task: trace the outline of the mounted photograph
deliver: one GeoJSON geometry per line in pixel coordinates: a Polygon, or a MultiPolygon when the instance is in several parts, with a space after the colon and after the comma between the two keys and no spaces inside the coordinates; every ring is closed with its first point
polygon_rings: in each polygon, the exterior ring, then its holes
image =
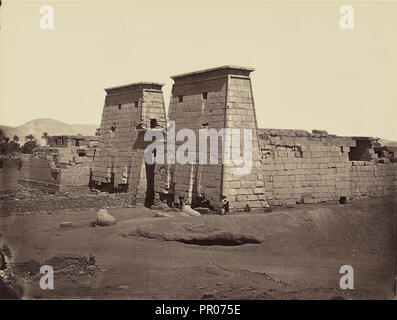
{"type": "Polygon", "coordinates": [[[151,300],[151,318],[246,314],[242,300],[397,300],[397,245],[397,1],[289,1],[251,0],[247,1],[117,0],[6,0],[0,4],[0,300],[151,300]]]}

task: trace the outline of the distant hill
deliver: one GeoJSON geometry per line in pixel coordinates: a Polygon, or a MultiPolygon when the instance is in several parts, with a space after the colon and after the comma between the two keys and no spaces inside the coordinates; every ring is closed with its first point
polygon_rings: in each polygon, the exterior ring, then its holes
{"type": "Polygon", "coordinates": [[[379,141],[382,145],[387,146],[397,147],[397,143],[396,141],[392,141],[384,139],[380,139],[379,141]]]}
{"type": "Polygon", "coordinates": [[[6,136],[12,139],[15,134],[20,138],[20,143],[24,144],[25,140],[25,136],[32,134],[42,145],[45,141],[41,139],[43,132],[47,132],[50,135],[75,135],[80,134],[85,136],[88,135],[95,136],[95,132],[99,125],[85,124],[68,124],[52,119],[35,119],[17,127],[3,126],[0,125],[0,129],[4,131],[6,136]]]}

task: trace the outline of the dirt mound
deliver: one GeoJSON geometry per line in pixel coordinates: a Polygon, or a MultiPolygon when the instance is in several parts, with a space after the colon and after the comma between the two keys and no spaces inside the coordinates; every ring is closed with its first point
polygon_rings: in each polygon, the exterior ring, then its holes
{"type": "Polygon", "coordinates": [[[189,236],[187,240],[185,237],[181,238],[176,238],[175,241],[181,242],[186,244],[190,244],[208,246],[216,245],[227,246],[237,246],[245,244],[255,244],[263,242],[250,236],[235,234],[228,232],[218,232],[220,233],[213,234],[206,236],[202,236],[190,237],[189,236]]]}
{"type": "Polygon", "coordinates": [[[27,215],[41,213],[46,213],[50,214],[64,210],[73,211],[77,211],[89,209],[99,209],[108,207],[121,208],[125,207],[127,208],[134,207],[133,200],[135,196],[131,193],[118,193],[110,194],[105,192],[101,192],[97,194],[89,193],[63,193],[51,194],[43,192],[39,190],[20,187],[19,191],[6,195],[0,197],[0,216],[17,215],[27,215]]]}
{"type": "Polygon", "coordinates": [[[191,225],[185,224],[182,229],[178,228],[173,232],[165,232],[152,226],[143,226],[139,227],[134,231],[127,234],[130,236],[138,236],[169,241],[175,241],[187,244],[206,246],[220,245],[221,246],[239,246],[245,244],[257,244],[263,241],[253,236],[224,231],[214,228],[208,227],[204,225],[191,225]]]}
{"type": "Polygon", "coordinates": [[[329,205],[301,206],[288,210],[284,209],[266,214],[238,214],[225,216],[215,215],[206,215],[198,217],[190,217],[189,220],[179,217],[172,219],[156,219],[145,221],[145,224],[137,225],[133,222],[124,224],[122,233],[132,236],[137,236],[169,241],[177,241],[189,244],[206,245],[237,245],[245,243],[261,243],[269,251],[276,254],[282,250],[286,254],[294,254],[298,251],[309,252],[313,254],[320,254],[320,249],[335,252],[354,252],[363,254],[367,252],[373,252],[386,257],[391,254],[390,245],[393,241],[390,226],[395,223],[395,213],[391,212],[389,208],[395,208],[395,202],[387,200],[374,202],[370,199],[365,201],[357,201],[342,205],[329,205]]]}

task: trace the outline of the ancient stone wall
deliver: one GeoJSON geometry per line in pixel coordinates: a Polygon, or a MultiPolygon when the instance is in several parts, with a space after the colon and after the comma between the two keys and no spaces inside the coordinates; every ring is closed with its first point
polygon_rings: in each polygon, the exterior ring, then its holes
{"type": "Polygon", "coordinates": [[[162,84],[156,83],[142,82],[128,85],[106,89],[107,94],[103,111],[100,129],[100,140],[97,148],[94,162],[92,180],[99,185],[108,185],[114,189],[121,189],[132,191],[139,198],[144,197],[147,189],[146,170],[144,159],[144,151],[148,143],[144,141],[145,130],[151,128],[166,128],[166,123],[163,96],[161,89],[162,84]]]}
{"type": "MultiPolygon", "coordinates": [[[[176,122],[176,131],[186,128],[194,130],[196,140],[196,151],[199,146],[199,129],[214,129],[218,132],[222,129],[252,129],[253,147],[253,158],[254,162],[252,171],[248,174],[236,176],[235,171],[237,165],[232,162],[228,165],[223,164],[222,157],[224,145],[218,138],[218,155],[216,160],[210,152],[210,144],[215,141],[208,138],[207,151],[207,164],[198,164],[199,160],[198,154],[196,154],[193,162],[184,164],[177,163],[171,167],[171,188],[177,198],[183,198],[187,203],[194,202],[196,197],[203,195],[212,202],[218,203],[223,195],[228,199],[231,209],[242,209],[248,202],[252,208],[260,208],[264,205],[263,200],[263,183],[260,171],[260,156],[256,128],[257,128],[251,82],[249,75],[254,69],[228,66],[184,74],[171,77],[174,81],[169,111],[169,119],[176,122]],[[215,163],[210,164],[212,158],[215,163]]],[[[240,144],[243,148],[244,132],[240,131],[240,144]]],[[[185,142],[177,142],[177,149],[185,142]]]]}
{"type": "Polygon", "coordinates": [[[58,187],[61,182],[60,177],[59,170],[56,166],[53,160],[44,158],[38,158],[32,157],[28,160],[25,160],[22,165],[20,171],[20,176],[18,182],[23,185],[37,187],[47,191],[52,191],[50,190],[58,191],[58,187]]]}
{"type": "Polygon", "coordinates": [[[93,162],[93,150],[89,148],[80,149],[75,147],[67,148],[50,148],[39,148],[34,151],[34,155],[29,158],[22,161],[19,172],[18,183],[27,186],[50,192],[69,191],[79,189],[88,189],[90,174],[93,162]]]}
{"type": "MultiPolygon", "coordinates": [[[[162,88],[162,83],[142,82],[106,89],[106,97],[101,121],[99,146],[95,148],[77,146],[64,148],[38,148],[32,157],[24,161],[18,175],[19,182],[51,191],[64,191],[79,187],[87,187],[91,181],[98,187],[109,187],[113,191],[129,191],[135,195],[136,199],[150,206],[156,194],[167,198],[182,199],[187,204],[204,199],[219,204],[222,197],[226,197],[232,210],[243,210],[248,204],[251,209],[261,210],[264,206],[303,203],[315,203],[372,196],[394,195],[397,189],[397,164],[395,157],[397,151],[378,144],[377,139],[368,137],[339,137],[316,129],[311,133],[301,130],[258,129],[250,74],[254,69],[232,66],[215,68],[174,76],[168,119],[175,122],[175,127],[167,127],[162,88]],[[207,138],[206,150],[201,150],[199,129],[207,129],[219,134],[223,128],[228,135],[234,129],[239,131],[239,146],[233,145],[237,141],[233,138],[231,152],[237,150],[239,155],[244,156],[244,128],[252,131],[252,169],[247,173],[238,174],[236,170],[242,168],[232,158],[228,164],[223,161],[223,154],[225,150],[224,135],[207,138]],[[177,138],[175,150],[166,149],[165,164],[147,165],[144,158],[145,149],[152,142],[144,141],[144,135],[151,128],[168,135],[163,140],[177,138]],[[169,155],[181,150],[186,141],[181,141],[177,134],[182,129],[190,130],[195,144],[194,150],[185,149],[183,155],[193,154],[193,159],[184,163],[176,161],[171,165],[169,155]],[[207,163],[200,163],[199,151],[205,151],[207,163]],[[217,143],[217,155],[209,148],[217,143]]],[[[1,189],[9,179],[15,178],[15,170],[0,168],[1,189]]]]}
{"type": "Polygon", "coordinates": [[[352,197],[357,198],[368,196],[386,196],[397,195],[397,162],[385,162],[387,163],[368,161],[352,161],[351,174],[352,197]]]}
{"type": "Polygon", "coordinates": [[[63,166],[60,171],[60,180],[59,191],[63,192],[68,191],[79,189],[87,189],[92,165],[92,161],[91,163],[85,163],[81,165],[63,166]]]}
{"type": "Polygon", "coordinates": [[[80,146],[82,147],[87,146],[96,145],[98,140],[99,140],[98,137],[94,136],[71,135],[70,135],[56,135],[52,136],[48,136],[46,139],[46,145],[50,147],[55,147],[55,148],[80,146]]]}
{"type": "Polygon", "coordinates": [[[356,149],[356,139],[349,137],[339,137],[322,133],[310,133],[300,130],[290,130],[260,129],[260,139],[265,190],[265,194],[270,204],[279,205],[301,203],[317,203],[325,201],[333,201],[340,200],[343,196],[347,199],[358,198],[364,196],[381,196],[390,195],[397,190],[397,168],[396,163],[383,164],[383,159],[377,159],[376,154],[370,149],[364,152],[368,157],[368,161],[349,161],[349,154],[352,149],[356,149]]]}
{"type": "Polygon", "coordinates": [[[17,184],[17,180],[19,176],[19,166],[17,161],[12,159],[2,158],[0,158],[0,192],[13,191],[17,190],[18,185],[17,184]]]}
{"type": "MultiPolygon", "coordinates": [[[[196,138],[199,137],[199,129],[208,128],[213,128],[217,130],[224,128],[225,120],[224,116],[226,93],[226,77],[214,76],[204,74],[193,77],[186,77],[179,80],[177,77],[173,86],[168,116],[170,121],[175,121],[175,129],[176,131],[186,128],[193,130],[196,138]],[[207,96],[204,98],[205,92],[207,96]]],[[[171,166],[171,185],[171,189],[177,198],[182,197],[189,204],[198,193],[204,193],[209,200],[219,202],[222,182],[222,165],[218,163],[221,158],[221,152],[218,152],[217,164],[209,164],[209,159],[207,156],[208,164],[197,165],[198,157],[196,153],[194,164],[183,164],[177,163],[171,166]]],[[[176,149],[178,149],[183,142],[176,142],[176,149]]],[[[198,140],[196,140],[196,146],[198,147],[198,140]]],[[[218,151],[222,151],[219,146],[218,151]]],[[[209,156],[209,148],[207,154],[209,156]]]]}
{"type": "MultiPolygon", "coordinates": [[[[247,204],[254,209],[261,209],[267,206],[264,191],[263,175],[262,174],[260,148],[258,140],[257,122],[256,118],[254,101],[253,97],[251,80],[248,75],[233,75],[228,76],[228,88],[226,116],[226,127],[232,129],[250,129],[252,133],[252,167],[249,173],[240,175],[235,173],[238,166],[233,163],[224,166],[224,172],[223,181],[224,179],[223,193],[227,198],[231,204],[232,208],[239,210],[243,209],[247,204]]],[[[243,153],[244,140],[244,136],[241,130],[239,153],[243,153]]]]}
{"type": "Polygon", "coordinates": [[[111,174],[114,173],[114,184],[127,184],[127,179],[128,170],[135,171],[130,168],[136,160],[136,152],[132,153],[132,147],[137,139],[138,133],[135,127],[141,118],[141,111],[142,101],[141,90],[135,89],[128,92],[122,92],[113,94],[109,91],[105,101],[100,128],[100,138],[95,157],[92,180],[99,183],[110,183],[111,174]],[[114,131],[111,130],[114,125],[114,131]]]}

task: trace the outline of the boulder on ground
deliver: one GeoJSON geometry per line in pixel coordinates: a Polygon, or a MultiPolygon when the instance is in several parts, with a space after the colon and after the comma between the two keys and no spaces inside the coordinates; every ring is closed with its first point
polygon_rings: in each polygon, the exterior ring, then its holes
{"type": "Polygon", "coordinates": [[[65,222],[61,222],[60,225],[61,228],[65,228],[70,227],[72,226],[72,222],[67,221],[65,222]]]}
{"type": "Polygon", "coordinates": [[[190,205],[183,205],[181,211],[181,212],[186,214],[190,216],[201,216],[200,212],[196,211],[197,210],[192,209],[190,205]]]}
{"type": "Polygon", "coordinates": [[[116,224],[116,219],[111,215],[110,215],[106,209],[100,209],[97,214],[96,224],[100,226],[108,226],[116,224]]]}

